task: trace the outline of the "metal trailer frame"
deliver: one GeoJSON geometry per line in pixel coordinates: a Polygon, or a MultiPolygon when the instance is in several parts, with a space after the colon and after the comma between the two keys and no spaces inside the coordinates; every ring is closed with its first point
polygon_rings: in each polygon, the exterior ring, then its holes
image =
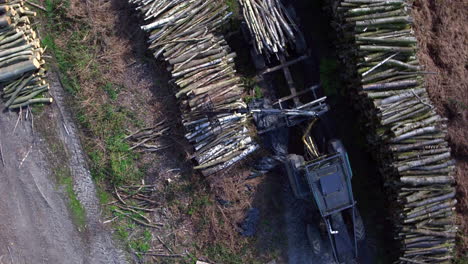
{"type": "Polygon", "coordinates": [[[333,231],[331,223],[331,215],[338,214],[346,210],[351,209],[354,246],[354,256],[357,257],[358,255],[355,221],[355,211],[356,203],[354,199],[351,184],[352,172],[349,166],[348,158],[346,153],[335,153],[333,155],[308,162],[304,165],[305,175],[316,204],[325,223],[327,228],[327,232],[329,240],[332,246],[333,254],[336,261],[340,262],[338,255],[334,239],[335,231],[333,231]],[[341,176],[340,183],[341,183],[344,177],[345,189],[337,194],[342,198],[346,198],[347,202],[332,208],[327,206],[326,197],[329,193],[327,192],[335,189],[325,190],[328,188],[335,188],[337,181],[336,176],[341,176]],[[335,177],[328,182],[323,181],[325,177],[335,177]],[[332,171],[326,171],[326,169],[332,168],[335,167],[336,169],[335,173],[332,171]],[[330,184],[332,186],[323,186],[326,184],[330,184]],[[338,165],[340,168],[336,168],[338,165]]]}

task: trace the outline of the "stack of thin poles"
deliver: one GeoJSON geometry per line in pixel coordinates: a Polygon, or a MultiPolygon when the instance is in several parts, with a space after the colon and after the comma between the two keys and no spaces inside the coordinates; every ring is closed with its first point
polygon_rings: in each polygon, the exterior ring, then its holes
{"type": "Polygon", "coordinates": [[[135,4],[147,23],[141,28],[149,33],[150,48],[156,58],[162,58],[169,63],[173,81],[177,87],[176,96],[180,103],[183,124],[187,132],[185,136],[194,146],[195,152],[192,157],[200,164],[194,168],[201,170],[203,174],[208,175],[226,168],[242,159],[257,149],[258,145],[253,140],[246,125],[247,115],[239,113],[235,110],[246,108],[241,98],[243,91],[240,77],[236,73],[234,66],[235,53],[231,52],[225,40],[215,32],[227,19],[230,15],[222,1],[216,0],[129,0],[130,3],[135,4]]]}
{"type": "Polygon", "coordinates": [[[40,46],[40,42],[31,26],[29,17],[37,15],[24,6],[22,1],[12,1],[2,0],[0,3],[0,89],[1,96],[5,104],[8,109],[16,109],[37,103],[48,103],[52,102],[52,98],[44,98],[42,94],[49,90],[49,86],[45,79],[45,70],[41,67],[45,62],[41,58],[44,51],[40,46]]]}
{"type": "Polygon", "coordinates": [[[278,53],[284,53],[289,45],[293,45],[296,39],[295,35],[298,29],[282,3],[278,0],[239,0],[242,7],[243,16],[247,23],[248,28],[254,41],[254,46],[258,54],[263,54],[267,56],[278,53]]]}
{"type": "Polygon", "coordinates": [[[342,62],[347,70],[344,74],[350,86],[359,89],[351,89],[357,104],[366,117],[371,133],[369,138],[389,190],[396,231],[395,237],[400,243],[402,252],[397,263],[449,263],[453,256],[456,232],[455,215],[454,164],[446,138],[447,134],[445,119],[437,114],[425,88],[423,77],[426,73],[419,64],[416,54],[417,48],[417,41],[411,29],[412,19],[409,14],[411,6],[409,0],[331,0],[332,8],[340,38],[339,48],[342,62]]]}

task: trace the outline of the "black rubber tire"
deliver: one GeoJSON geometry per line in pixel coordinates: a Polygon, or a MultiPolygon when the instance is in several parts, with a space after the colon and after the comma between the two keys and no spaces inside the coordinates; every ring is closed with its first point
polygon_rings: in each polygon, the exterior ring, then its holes
{"type": "Polygon", "coordinates": [[[294,181],[300,176],[296,174],[300,173],[299,172],[298,168],[303,164],[304,164],[304,159],[301,155],[291,154],[287,156],[287,160],[286,169],[288,176],[291,188],[296,199],[299,199],[303,198],[299,195],[299,191],[294,181]]]}
{"type": "Polygon", "coordinates": [[[250,44],[251,42],[251,37],[250,32],[245,22],[242,22],[240,26],[240,27],[242,34],[243,37],[246,42],[250,44]]]}
{"type": "Polygon", "coordinates": [[[298,54],[305,54],[307,50],[307,46],[304,38],[302,34],[300,32],[296,34],[295,49],[298,54]]]}
{"type": "Polygon", "coordinates": [[[320,232],[317,226],[311,224],[307,224],[306,229],[308,240],[314,255],[316,256],[320,256],[323,250],[324,250],[323,241],[322,241],[320,232]]]}
{"type": "Polygon", "coordinates": [[[256,69],[256,70],[260,71],[266,68],[266,63],[264,58],[261,54],[255,53],[257,52],[253,49],[250,50],[250,51],[253,62],[256,69]]]}
{"type": "Polygon", "coordinates": [[[355,212],[355,228],[356,240],[359,242],[364,240],[366,235],[365,233],[365,229],[363,221],[358,209],[356,208],[354,212],[355,212]]]}
{"type": "Polygon", "coordinates": [[[328,144],[329,144],[329,152],[331,153],[335,153],[346,154],[346,150],[344,146],[341,141],[342,140],[336,139],[331,139],[328,144]]]}
{"type": "Polygon", "coordinates": [[[290,4],[289,4],[286,6],[286,10],[288,14],[295,23],[299,22],[296,20],[298,19],[297,14],[294,7],[290,4]]]}
{"type": "Polygon", "coordinates": [[[309,243],[312,251],[312,255],[314,263],[321,264],[336,264],[333,255],[332,249],[329,241],[327,237],[323,236],[319,229],[317,225],[311,224],[306,225],[306,231],[309,243]]]}

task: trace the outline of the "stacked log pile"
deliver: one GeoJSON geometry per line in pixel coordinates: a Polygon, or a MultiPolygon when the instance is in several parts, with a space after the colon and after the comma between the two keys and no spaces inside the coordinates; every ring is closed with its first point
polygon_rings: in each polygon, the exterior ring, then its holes
{"type": "Polygon", "coordinates": [[[201,170],[203,174],[208,175],[226,168],[247,156],[258,148],[257,144],[253,141],[246,126],[247,115],[236,112],[236,109],[242,109],[247,107],[241,98],[243,91],[240,77],[236,75],[234,64],[235,53],[231,52],[224,38],[216,34],[216,30],[222,25],[230,15],[222,1],[212,0],[129,0],[143,16],[148,23],[140,28],[149,33],[149,47],[157,58],[162,58],[168,62],[170,71],[177,88],[175,96],[179,99],[183,124],[187,132],[185,136],[194,146],[195,151],[193,157],[199,165],[194,168],[201,170]]]}
{"type": "Polygon", "coordinates": [[[254,41],[254,46],[258,54],[263,54],[267,56],[277,53],[282,53],[286,52],[287,46],[295,43],[296,39],[295,35],[299,30],[295,24],[282,3],[278,0],[239,0],[242,7],[243,16],[246,21],[247,26],[254,41]]]}
{"type": "Polygon", "coordinates": [[[389,190],[392,207],[392,215],[395,221],[396,237],[402,247],[398,263],[449,263],[453,255],[456,231],[454,207],[456,203],[454,186],[454,163],[450,154],[450,148],[446,140],[447,132],[444,118],[437,114],[429,98],[423,82],[424,71],[416,56],[417,42],[411,28],[412,18],[408,15],[411,4],[409,0],[332,0],[331,5],[340,41],[339,46],[342,63],[347,69],[344,74],[354,96],[370,127],[371,134],[369,138],[389,190]]]}
{"type": "Polygon", "coordinates": [[[30,24],[30,18],[37,14],[31,11],[20,1],[10,2],[6,0],[0,2],[0,78],[1,96],[5,103],[5,106],[9,109],[17,109],[37,103],[48,103],[52,102],[52,98],[44,98],[43,94],[49,90],[49,86],[45,79],[45,71],[42,67],[44,60],[40,59],[44,51],[40,46],[40,42],[30,24]]]}

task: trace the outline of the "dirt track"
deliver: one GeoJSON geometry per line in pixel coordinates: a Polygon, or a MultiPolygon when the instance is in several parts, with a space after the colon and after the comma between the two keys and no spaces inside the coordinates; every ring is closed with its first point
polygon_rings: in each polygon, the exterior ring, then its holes
{"type": "Polygon", "coordinates": [[[0,263],[124,263],[125,259],[121,251],[115,248],[110,235],[100,222],[99,208],[93,183],[86,167],[76,131],[71,119],[63,107],[63,91],[53,75],[51,81],[51,93],[56,100],[55,104],[45,110],[40,117],[35,117],[35,122],[41,122],[38,130],[32,128],[30,121],[19,122],[15,132],[13,129],[17,121],[18,114],[6,112],[0,114],[0,138],[5,166],[0,163],[0,263]],[[66,195],[62,187],[58,187],[51,171],[57,163],[69,168],[74,181],[74,189],[80,202],[85,206],[87,219],[86,230],[79,232],[73,222],[68,208],[66,195]],[[61,153],[56,146],[66,146],[61,153]]]}

